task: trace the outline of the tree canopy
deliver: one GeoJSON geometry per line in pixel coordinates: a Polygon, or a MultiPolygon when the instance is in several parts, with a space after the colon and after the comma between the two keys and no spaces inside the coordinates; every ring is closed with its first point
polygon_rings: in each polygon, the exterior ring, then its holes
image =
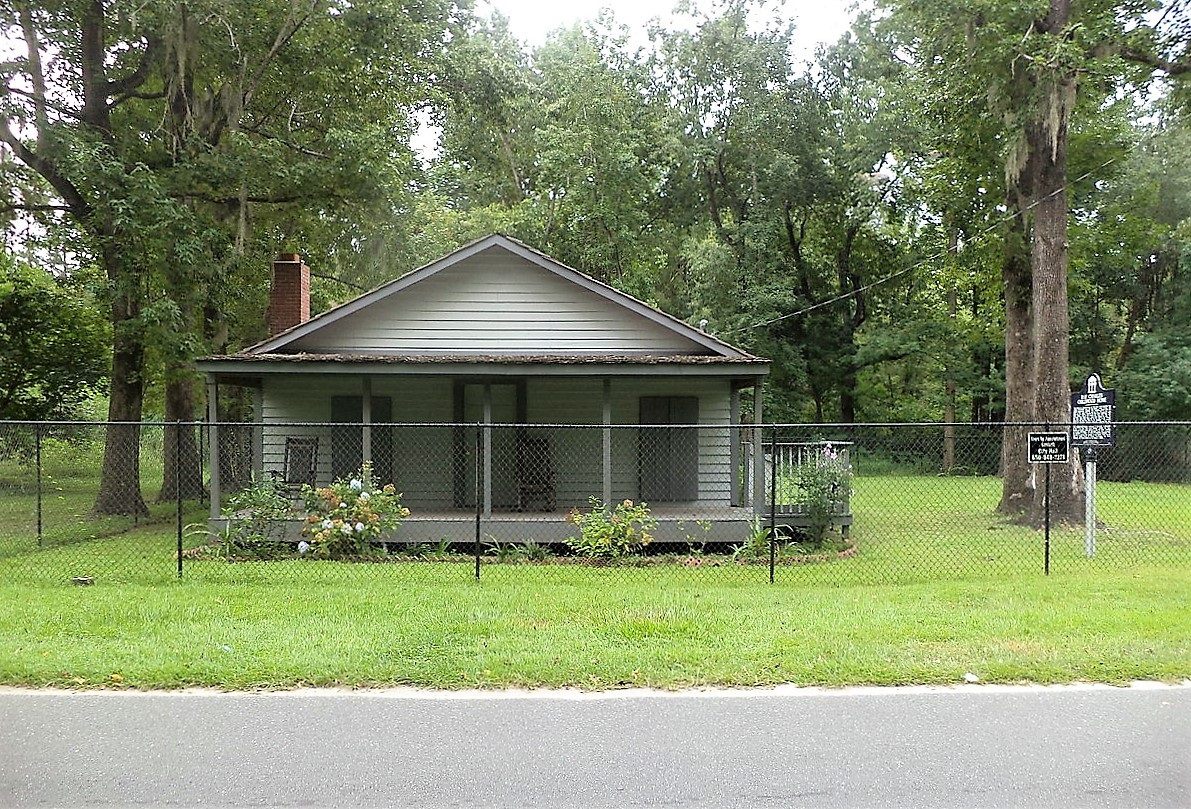
{"type": "MultiPolygon", "coordinates": [[[[465,3],[224,0],[57,0],[51,3],[0,2],[0,30],[20,48],[0,69],[0,172],[7,185],[8,240],[55,290],[50,271],[83,289],[76,340],[105,339],[110,419],[193,418],[203,397],[192,372],[195,356],[238,349],[263,337],[268,261],[277,250],[297,250],[315,267],[314,306],[323,309],[488,232],[507,231],[583,270],[774,361],[766,409],[774,419],[824,422],[1058,420],[1072,385],[1093,369],[1120,386],[1126,414],[1158,418],[1191,416],[1185,376],[1191,347],[1191,136],[1188,125],[1191,22],[1180,2],[884,0],[855,19],[850,32],[803,61],[782,3],[732,0],[681,10],[640,37],[607,14],[527,47],[499,15],[481,16],[465,3]],[[410,139],[437,141],[419,152],[410,139]]],[[[1037,505],[1029,470],[1005,455],[1003,510],[1027,513],[1037,505]]],[[[174,449],[192,472],[164,486],[201,487],[193,436],[174,449]]],[[[142,510],[138,492],[104,491],[97,507],[115,511],[142,510]]],[[[104,468],[134,474],[137,457],[112,446],[104,468]]],[[[1081,484],[1073,468],[1064,491],[1073,498],[1081,484]]],[[[63,324],[80,310],[40,313],[63,324]]]]}

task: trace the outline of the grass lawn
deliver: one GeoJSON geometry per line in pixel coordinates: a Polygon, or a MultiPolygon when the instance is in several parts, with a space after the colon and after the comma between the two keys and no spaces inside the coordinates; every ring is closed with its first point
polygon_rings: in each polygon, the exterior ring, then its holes
{"type": "Polygon", "coordinates": [[[0,683],[76,687],[116,686],[145,688],[208,685],[226,688],[410,684],[438,687],[559,686],[605,688],[629,685],[671,687],[699,685],[955,683],[970,671],[986,682],[1169,679],[1191,677],[1191,590],[1186,570],[1139,568],[1126,573],[992,581],[834,587],[726,583],[712,571],[653,570],[649,579],[627,581],[606,570],[551,571],[526,566],[515,575],[478,583],[438,565],[416,580],[376,575],[310,586],[189,582],[155,585],[35,586],[0,584],[0,683]]]}
{"type": "MultiPolygon", "coordinates": [[[[227,688],[404,684],[440,687],[753,685],[788,682],[825,685],[959,682],[968,671],[989,682],[1191,678],[1191,486],[1105,482],[1100,488],[1103,529],[1095,559],[1085,559],[1081,529],[1055,529],[1051,577],[1042,577],[1042,535],[992,516],[999,483],[991,478],[883,475],[857,478],[854,502],[857,556],[829,563],[780,567],[776,586],[768,584],[765,566],[610,568],[485,564],[482,581],[474,582],[469,563],[355,563],[288,561],[245,564],[188,560],[184,581],[174,579],[175,540],[169,515],[114,535],[75,540],[39,549],[29,536],[8,533],[0,563],[0,683],[27,685],[167,687],[209,685],[227,688]],[[71,575],[95,575],[93,587],[70,587],[71,575]]],[[[202,520],[201,507],[188,507],[186,522],[202,520]]]]}
{"type": "MultiPolygon", "coordinates": [[[[852,534],[860,551],[852,558],[829,563],[779,567],[779,581],[833,585],[919,583],[955,577],[1016,579],[1038,575],[1043,569],[1043,533],[1002,519],[991,513],[1001,491],[997,478],[882,475],[856,478],[853,498],[854,524],[852,534]]],[[[174,505],[154,504],[150,523],[116,525],[86,516],[94,490],[46,506],[47,533],[39,549],[32,525],[18,519],[0,524],[0,582],[57,584],[77,575],[93,576],[100,581],[136,584],[171,580],[175,574],[174,505]]],[[[1191,484],[1103,483],[1099,486],[1101,528],[1095,558],[1085,558],[1083,528],[1056,526],[1052,532],[1051,571],[1056,575],[1096,572],[1112,573],[1143,565],[1191,571],[1191,484]]],[[[384,579],[418,579],[426,575],[426,564],[386,564],[379,574],[368,565],[304,560],[245,564],[192,560],[185,562],[188,581],[242,583],[342,581],[377,575],[384,579]]],[[[721,580],[766,581],[765,565],[710,571],[721,580]]],[[[184,539],[189,546],[205,540],[199,534],[207,516],[201,503],[187,503],[183,523],[200,527],[184,539]]],[[[0,517],[16,512],[34,514],[28,494],[0,496],[0,517]]],[[[524,568],[486,563],[486,577],[520,577],[524,568]]],[[[619,570],[620,577],[655,580],[649,570],[619,570]]],[[[447,565],[448,575],[470,576],[466,565],[447,565]]],[[[701,562],[726,565],[725,557],[708,554],[701,562]]],[[[505,530],[500,540],[515,540],[505,530]]],[[[540,575],[568,575],[558,570],[540,575]]]]}
{"type": "MultiPolygon", "coordinates": [[[[148,519],[109,515],[100,517],[90,513],[97,495],[103,449],[101,432],[82,428],[83,440],[65,441],[48,436],[42,443],[42,547],[49,548],[121,535],[137,528],[144,522],[170,522],[177,506],[172,502],[155,502],[162,483],[161,430],[145,426],[142,430],[140,466],[142,494],[150,511],[148,519]]],[[[32,455],[32,435],[24,435],[27,445],[25,454],[7,453],[0,457],[0,567],[4,557],[37,550],[37,477],[32,455]]]]}

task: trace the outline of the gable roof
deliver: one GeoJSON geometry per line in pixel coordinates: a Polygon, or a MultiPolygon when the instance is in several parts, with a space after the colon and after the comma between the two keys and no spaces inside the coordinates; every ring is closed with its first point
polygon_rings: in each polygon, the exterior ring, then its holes
{"type": "Polygon", "coordinates": [[[615,288],[553,259],[541,252],[513,238],[500,234],[494,234],[468,244],[441,258],[289,329],[245,349],[243,355],[273,354],[299,340],[416,284],[489,249],[498,247],[536,266],[583,288],[610,303],[622,308],[698,345],[719,357],[734,359],[755,359],[751,355],[615,288]]]}

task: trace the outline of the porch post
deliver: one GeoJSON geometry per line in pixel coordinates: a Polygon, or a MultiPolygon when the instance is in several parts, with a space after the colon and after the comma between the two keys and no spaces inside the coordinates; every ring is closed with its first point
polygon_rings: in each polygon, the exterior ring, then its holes
{"type": "Polygon", "coordinates": [[[731,478],[730,487],[730,506],[741,506],[741,479],[742,475],[741,460],[740,405],[740,392],[734,381],[731,383],[730,402],[729,440],[731,478]]]}
{"type": "Polygon", "coordinates": [[[611,452],[611,442],[612,431],[610,427],[611,423],[611,378],[604,378],[602,384],[603,393],[602,404],[602,422],[604,426],[602,433],[602,460],[603,502],[607,505],[611,503],[612,497],[611,452]]]}
{"type": "Polygon", "coordinates": [[[206,381],[208,429],[210,480],[210,515],[211,519],[217,519],[221,516],[220,477],[220,462],[217,400],[218,388],[214,375],[208,375],[206,381]]]}
{"type": "Polygon", "coordinates": [[[362,464],[371,464],[372,454],[371,433],[372,411],[371,403],[372,395],[372,378],[366,375],[361,378],[362,394],[362,427],[362,464]]]}
{"type": "Polygon", "coordinates": [[[762,407],[763,377],[757,377],[753,387],[753,434],[752,441],[753,463],[753,490],[752,494],[754,515],[761,516],[766,512],[765,457],[762,430],[763,416],[762,407]]]}
{"type": "Polygon", "coordinates": [[[263,379],[260,386],[252,389],[253,426],[252,433],[252,467],[255,477],[259,480],[263,475],[263,445],[264,441],[263,424],[263,379]]]}
{"type": "Polygon", "coordinates": [[[483,419],[485,426],[483,430],[483,501],[484,515],[490,517],[492,513],[492,489],[491,485],[492,455],[492,397],[491,384],[485,382],[483,392],[483,419]]]}

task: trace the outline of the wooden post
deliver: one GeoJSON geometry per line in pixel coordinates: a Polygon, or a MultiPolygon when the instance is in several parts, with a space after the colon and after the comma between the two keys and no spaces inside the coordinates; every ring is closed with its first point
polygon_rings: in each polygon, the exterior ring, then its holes
{"type": "Polygon", "coordinates": [[[361,379],[362,391],[362,464],[370,464],[372,457],[372,433],[371,429],[372,415],[372,378],[366,375],[361,379]]]}
{"type": "Polygon", "coordinates": [[[752,494],[754,514],[760,517],[766,513],[765,457],[762,432],[763,414],[762,410],[763,378],[757,377],[753,387],[753,435],[752,439],[753,463],[753,489],[752,494]]]}
{"type": "Polygon", "coordinates": [[[602,461],[603,501],[607,506],[612,500],[612,484],[611,461],[612,433],[610,426],[612,422],[611,379],[605,378],[602,385],[603,390],[602,409],[602,422],[604,426],[602,433],[602,461]]]}
{"type": "Polygon", "coordinates": [[[221,517],[219,439],[217,402],[218,390],[218,385],[213,375],[208,375],[206,382],[208,423],[208,438],[210,458],[210,516],[213,520],[221,517]]]}
{"type": "Polygon", "coordinates": [[[263,458],[264,454],[263,407],[263,379],[260,387],[253,388],[252,393],[253,420],[252,443],[252,469],[256,478],[260,479],[264,473],[264,467],[263,458]]]}
{"type": "Polygon", "coordinates": [[[483,419],[484,423],[483,434],[483,475],[484,479],[483,492],[483,502],[484,516],[490,517],[492,513],[492,490],[491,483],[492,461],[492,397],[491,384],[485,382],[483,392],[483,419]]]}
{"type": "Polygon", "coordinates": [[[730,482],[730,506],[738,506],[742,504],[741,488],[742,482],[741,451],[740,406],[740,392],[733,382],[730,398],[729,444],[731,477],[730,482]]]}

